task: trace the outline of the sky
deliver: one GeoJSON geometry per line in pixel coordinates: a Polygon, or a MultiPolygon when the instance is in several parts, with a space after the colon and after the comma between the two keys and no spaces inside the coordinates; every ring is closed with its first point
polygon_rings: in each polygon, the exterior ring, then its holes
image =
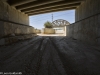
{"type": "Polygon", "coordinates": [[[34,15],[29,17],[29,21],[30,25],[34,27],[35,28],[40,29],[44,28],[44,24],[47,20],[48,21],[52,22],[52,13],[53,15],[53,21],[59,19],[63,19],[69,22],[70,23],[74,23],[75,21],[75,10],[66,10],[68,11],[63,11],[55,12],[44,14],[34,15]]]}

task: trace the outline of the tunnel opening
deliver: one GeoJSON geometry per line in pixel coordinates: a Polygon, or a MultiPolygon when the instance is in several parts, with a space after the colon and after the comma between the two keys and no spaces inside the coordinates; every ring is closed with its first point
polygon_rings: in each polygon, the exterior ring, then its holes
{"type": "Polygon", "coordinates": [[[35,32],[36,32],[38,36],[66,36],[66,26],[71,24],[72,23],[76,22],[75,21],[75,10],[66,10],[64,11],[54,12],[42,14],[30,16],[29,19],[30,25],[34,27],[35,28],[35,32]],[[45,22],[46,24],[51,26],[51,28],[49,27],[45,27],[45,22]],[[49,23],[49,24],[46,23],[50,22],[49,23]]]}

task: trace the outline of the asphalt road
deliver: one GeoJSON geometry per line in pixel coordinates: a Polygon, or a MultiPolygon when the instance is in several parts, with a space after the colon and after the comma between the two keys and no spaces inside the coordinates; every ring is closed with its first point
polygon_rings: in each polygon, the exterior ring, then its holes
{"type": "MultiPolygon", "coordinates": [[[[69,38],[63,37],[51,37],[45,36],[47,37],[39,36],[28,40],[21,41],[11,45],[0,47],[0,72],[19,72],[23,73],[20,75],[100,75],[100,50],[98,49],[96,49],[91,46],[86,45],[81,43],[76,40],[73,40],[69,38]]],[[[14,75],[13,73],[12,75],[14,75]]],[[[15,75],[17,75],[16,73],[15,75]]]]}

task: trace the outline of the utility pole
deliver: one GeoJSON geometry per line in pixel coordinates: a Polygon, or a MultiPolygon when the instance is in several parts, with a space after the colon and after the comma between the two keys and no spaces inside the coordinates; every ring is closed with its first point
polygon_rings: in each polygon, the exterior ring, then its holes
{"type": "Polygon", "coordinates": [[[53,13],[52,15],[52,23],[53,21],[53,13]]]}

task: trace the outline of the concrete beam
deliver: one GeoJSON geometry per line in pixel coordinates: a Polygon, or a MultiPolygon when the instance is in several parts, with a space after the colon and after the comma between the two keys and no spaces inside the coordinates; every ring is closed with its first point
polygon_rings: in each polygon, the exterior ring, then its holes
{"type": "Polygon", "coordinates": [[[16,7],[16,9],[20,10],[29,8],[38,6],[46,4],[52,3],[60,1],[64,1],[62,0],[40,0],[42,1],[39,0],[34,2],[33,2],[22,5],[16,7]]]}
{"type": "Polygon", "coordinates": [[[52,10],[50,11],[57,10],[65,8],[77,7],[80,3],[76,4],[66,5],[56,7],[48,8],[35,11],[27,12],[26,13],[26,14],[37,13],[35,12],[47,11],[52,10]]]}
{"type": "Polygon", "coordinates": [[[21,10],[23,12],[27,12],[39,10],[44,9],[55,7],[59,6],[68,5],[70,6],[72,4],[79,4],[80,2],[81,1],[73,2],[68,3],[68,1],[62,1],[60,2],[59,2],[48,4],[40,6],[30,8],[21,10]]]}
{"type": "Polygon", "coordinates": [[[37,1],[35,0],[8,0],[8,3],[12,6],[17,6],[31,2],[37,1]]]}
{"type": "Polygon", "coordinates": [[[7,0],[0,0],[0,1],[7,2],[7,0]]]}
{"type": "Polygon", "coordinates": [[[61,11],[68,10],[76,9],[76,7],[72,7],[70,8],[63,8],[57,9],[53,10],[55,9],[51,10],[43,11],[39,12],[29,13],[28,15],[30,16],[35,15],[48,13],[61,11]]]}

